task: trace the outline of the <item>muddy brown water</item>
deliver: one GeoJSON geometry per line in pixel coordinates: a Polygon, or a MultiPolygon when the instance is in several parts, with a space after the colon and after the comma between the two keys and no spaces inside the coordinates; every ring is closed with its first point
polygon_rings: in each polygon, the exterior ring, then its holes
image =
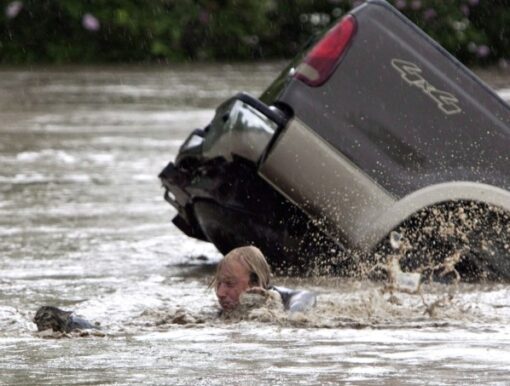
{"type": "MultiPolygon", "coordinates": [[[[214,294],[207,288],[215,262],[221,257],[213,246],[186,237],[170,224],[174,211],[164,202],[157,174],[174,157],[182,141],[192,128],[204,126],[212,117],[214,108],[224,99],[243,89],[257,96],[283,67],[282,63],[250,65],[210,65],[146,67],[89,67],[1,69],[0,77],[0,385],[183,384],[351,384],[508,384],[510,371],[510,287],[506,284],[425,285],[421,296],[398,291],[391,296],[381,291],[383,283],[326,277],[300,279],[277,277],[275,283],[314,290],[318,293],[318,305],[313,313],[290,315],[269,306],[251,309],[231,319],[218,318],[214,294]],[[55,305],[102,324],[102,334],[41,337],[32,321],[37,307],[47,304],[55,305]]],[[[484,71],[482,75],[505,98],[510,100],[510,76],[484,71]]]]}

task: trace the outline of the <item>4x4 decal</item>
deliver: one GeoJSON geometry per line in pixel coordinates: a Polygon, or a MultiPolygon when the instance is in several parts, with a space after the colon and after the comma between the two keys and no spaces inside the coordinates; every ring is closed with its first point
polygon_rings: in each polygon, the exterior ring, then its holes
{"type": "Polygon", "coordinates": [[[392,59],[391,64],[400,74],[402,79],[410,85],[417,87],[420,89],[433,100],[435,101],[439,109],[448,115],[459,113],[463,110],[458,105],[459,101],[453,94],[438,89],[431,84],[421,75],[422,71],[415,63],[399,59],[392,59]]]}

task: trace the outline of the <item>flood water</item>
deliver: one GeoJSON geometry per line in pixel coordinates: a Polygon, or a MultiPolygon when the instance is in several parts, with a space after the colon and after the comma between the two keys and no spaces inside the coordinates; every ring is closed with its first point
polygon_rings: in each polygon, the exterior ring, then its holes
{"type": "MultiPolygon", "coordinates": [[[[396,292],[397,301],[380,291],[382,283],[334,278],[274,278],[276,284],[309,289],[318,292],[318,304],[313,313],[291,315],[266,307],[252,310],[243,317],[225,320],[218,317],[214,294],[207,287],[219,254],[212,245],[185,237],[170,222],[175,212],[164,200],[157,174],[174,157],[180,144],[192,128],[204,126],[212,117],[215,106],[241,89],[258,96],[282,67],[282,63],[250,65],[211,65],[113,68],[103,67],[0,69],[0,384],[12,385],[117,384],[213,384],[348,384],[352,385],[387,384],[508,384],[510,369],[510,287],[506,284],[425,285],[422,296],[396,292]],[[84,336],[40,336],[32,320],[36,309],[44,304],[65,308],[101,325],[101,333],[84,336]]],[[[483,73],[504,98],[510,99],[510,78],[483,73]]]]}

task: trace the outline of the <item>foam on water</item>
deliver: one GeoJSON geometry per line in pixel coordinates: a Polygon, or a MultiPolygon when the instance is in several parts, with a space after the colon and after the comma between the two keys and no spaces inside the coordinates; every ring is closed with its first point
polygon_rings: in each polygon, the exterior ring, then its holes
{"type": "Polygon", "coordinates": [[[36,117],[32,123],[33,127],[30,131],[35,132],[62,133],[69,132],[78,133],[105,132],[109,133],[116,132],[128,133],[133,132],[138,132],[144,127],[150,125],[151,130],[163,131],[168,130],[181,129],[188,132],[190,126],[197,125],[197,121],[199,122],[198,127],[204,127],[212,118],[215,112],[211,109],[195,110],[185,111],[128,111],[124,110],[106,111],[81,111],[64,114],[47,114],[36,117]]]}
{"type": "Polygon", "coordinates": [[[0,183],[13,184],[43,184],[55,182],[63,183],[88,182],[92,181],[91,176],[87,174],[80,174],[76,173],[64,175],[46,175],[39,173],[20,173],[10,177],[0,176],[0,183]]]}
{"type": "Polygon", "coordinates": [[[44,149],[44,150],[37,152],[32,151],[28,152],[21,152],[16,155],[16,161],[21,162],[39,162],[45,159],[49,159],[53,162],[76,163],[76,158],[65,151],[49,149],[44,149]]]}
{"type": "Polygon", "coordinates": [[[166,150],[171,149],[176,149],[182,145],[182,139],[165,139],[141,138],[138,136],[129,137],[125,136],[101,136],[92,140],[94,144],[101,145],[120,147],[126,146],[133,147],[156,148],[161,148],[166,150]]]}

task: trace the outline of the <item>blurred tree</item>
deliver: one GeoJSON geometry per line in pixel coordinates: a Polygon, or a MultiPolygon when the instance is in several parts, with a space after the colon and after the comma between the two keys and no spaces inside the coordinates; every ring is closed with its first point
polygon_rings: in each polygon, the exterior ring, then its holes
{"type": "MultiPolygon", "coordinates": [[[[312,36],[320,33],[352,8],[364,2],[359,0],[93,0],[0,0],[0,63],[57,62],[126,62],[204,60],[243,60],[293,57],[312,36]]],[[[510,59],[510,0],[390,0],[391,3],[459,59],[468,64],[484,64],[510,59]]]]}

